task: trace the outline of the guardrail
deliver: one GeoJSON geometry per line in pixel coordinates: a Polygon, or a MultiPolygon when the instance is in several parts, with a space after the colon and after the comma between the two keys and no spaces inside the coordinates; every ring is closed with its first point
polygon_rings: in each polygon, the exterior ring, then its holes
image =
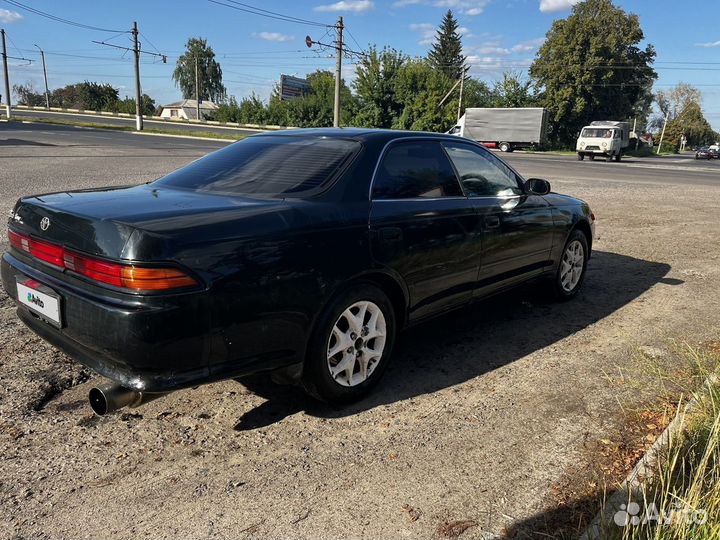
{"type": "MultiPolygon", "coordinates": [[[[172,119],[158,116],[150,116],[142,115],[145,120],[170,124],[226,127],[231,128],[267,130],[269,131],[278,130],[293,129],[288,126],[284,126],[261,124],[244,124],[229,122],[208,121],[198,120],[172,119]]],[[[20,111],[25,110],[30,111],[63,113],[70,114],[78,114],[93,117],[116,117],[132,119],[136,117],[134,114],[104,111],[89,111],[81,109],[75,109],[51,107],[16,105],[12,108],[20,111]]]]}

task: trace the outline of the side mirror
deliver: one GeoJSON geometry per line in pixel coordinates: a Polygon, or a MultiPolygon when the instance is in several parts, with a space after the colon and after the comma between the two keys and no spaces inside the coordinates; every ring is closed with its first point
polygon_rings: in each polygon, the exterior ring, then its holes
{"type": "Polygon", "coordinates": [[[551,190],[550,184],[547,180],[538,178],[530,178],[525,182],[524,186],[527,192],[537,195],[547,195],[551,190]]]}

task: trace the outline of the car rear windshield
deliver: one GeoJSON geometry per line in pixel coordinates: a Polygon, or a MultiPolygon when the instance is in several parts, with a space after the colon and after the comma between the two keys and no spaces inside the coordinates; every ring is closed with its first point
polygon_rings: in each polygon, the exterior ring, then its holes
{"type": "Polygon", "coordinates": [[[195,161],[155,182],[162,186],[225,194],[272,197],[277,196],[304,196],[323,188],[361,147],[359,142],[344,139],[315,137],[281,136],[259,136],[246,139],[195,161]]]}

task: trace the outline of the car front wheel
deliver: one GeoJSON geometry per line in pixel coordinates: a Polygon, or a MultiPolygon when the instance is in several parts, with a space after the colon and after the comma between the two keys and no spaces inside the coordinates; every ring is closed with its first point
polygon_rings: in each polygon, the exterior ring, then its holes
{"type": "Polygon", "coordinates": [[[554,282],[556,295],[561,299],[569,299],[575,296],[581,287],[584,279],[589,255],[589,251],[587,238],[583,232],[576,229],[570,235],[564,248],[554,282]]]}
{"type": "Polygon", "coordinates": [[[391,303],[383,291],[370,284],[355,286],[332,301],[319,320],[310,345],[303,372],[303,384],[308,393],[324,401],[335,403],[347,403],[360,398],[376,385],[386,368],[393,348],[396,328],[395,314],[391,303]]]}

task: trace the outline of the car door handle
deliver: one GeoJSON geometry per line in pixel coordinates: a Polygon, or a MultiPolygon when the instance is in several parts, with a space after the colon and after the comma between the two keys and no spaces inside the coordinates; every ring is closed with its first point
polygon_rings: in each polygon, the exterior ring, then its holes
{"type": "Polygon", "coordinates": [[[379,230],[380,239],[383,241],[387,241],[391,242],[394,241],[398,241],[402,239],[402,230],[397,227],[386,227],[379,230]]]}
{"type": "Polygon", "coordinates": [[[500,223],[500,220],[498,216],[488,216],[486,217],[485,218],[485,224],[487,228],[495,228],[499,227],[500,223]]]}

